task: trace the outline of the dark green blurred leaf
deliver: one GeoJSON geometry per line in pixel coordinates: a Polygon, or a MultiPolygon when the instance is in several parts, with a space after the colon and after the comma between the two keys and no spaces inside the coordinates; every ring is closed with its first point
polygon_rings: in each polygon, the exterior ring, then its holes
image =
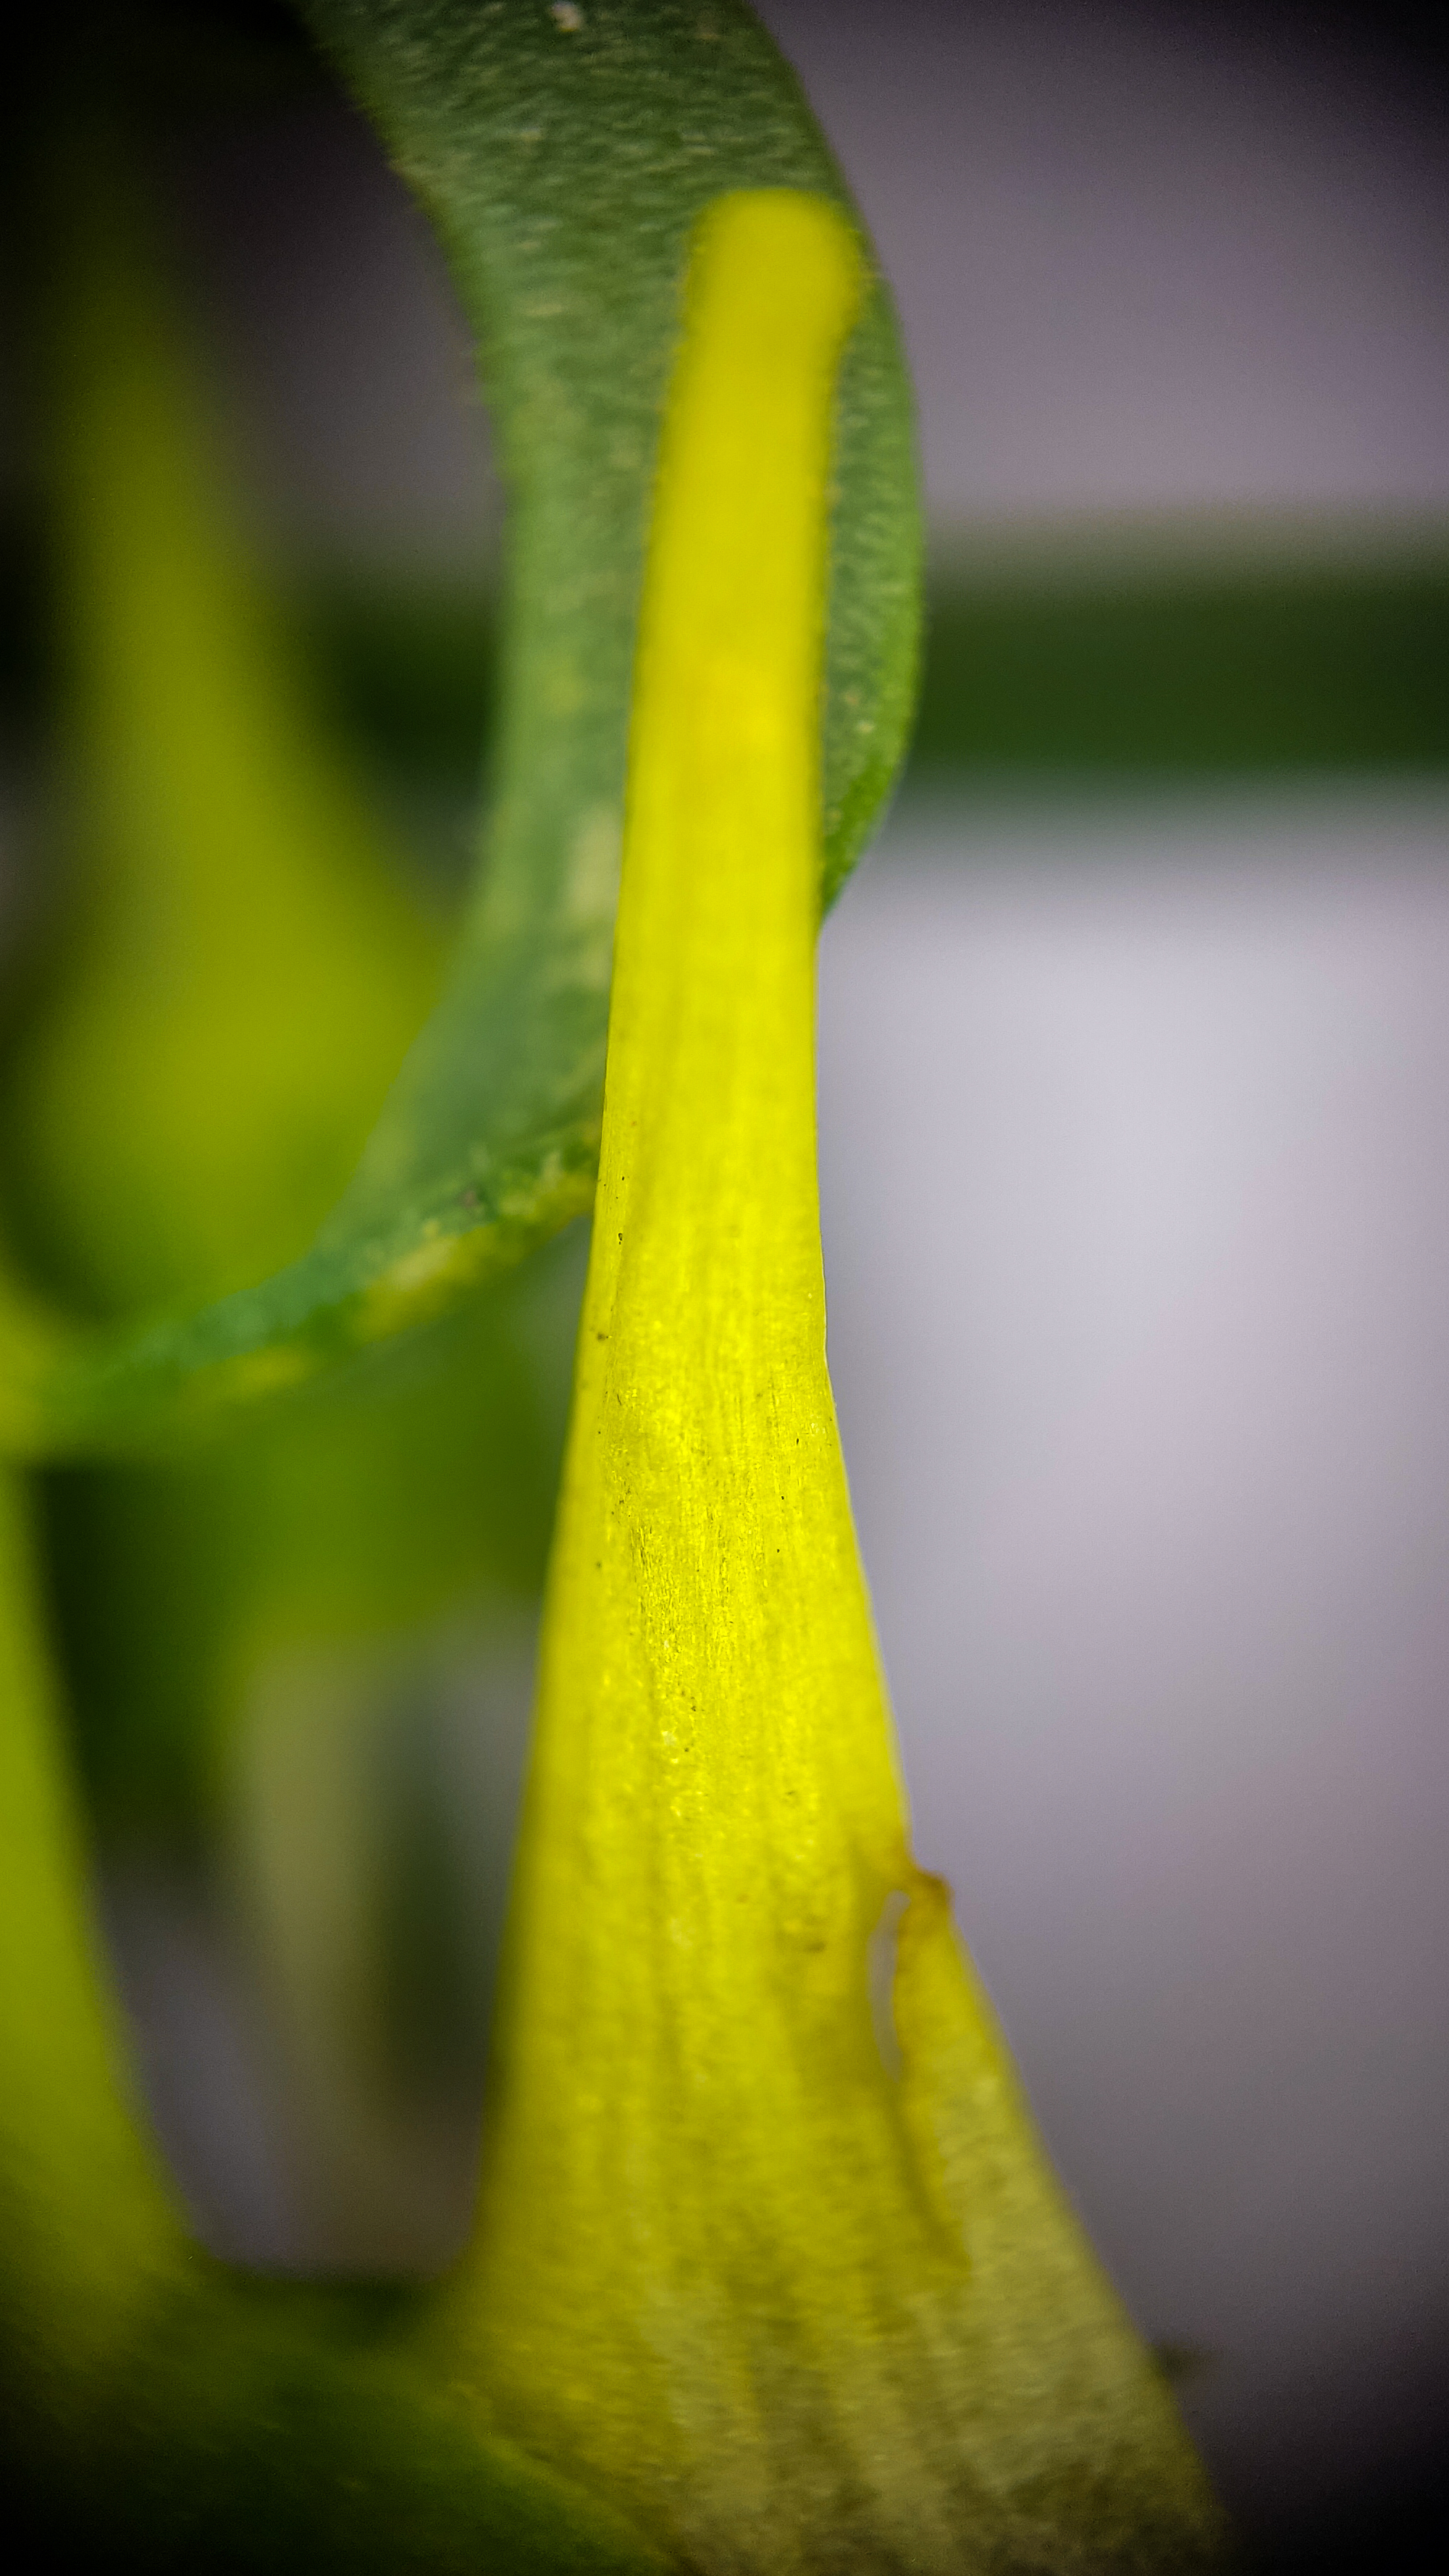
{"type": "Polygon", "coordinates": [[[1141,560],[1129,532],[1105,533],[1079,560],[1064,541],[1057,561],[1044,549],[939,577],[932,587],[923,691],[912,764],[914,777],[1152,775],[1167,777],[1449,766],[1449,532],[1429,527],[1411,542],[1400,530],[1366,531],[1355,549],[1330,527],[1287,545],[1269,524],[1254,549],[1251,531],[1165,530],[1141,560]]]}

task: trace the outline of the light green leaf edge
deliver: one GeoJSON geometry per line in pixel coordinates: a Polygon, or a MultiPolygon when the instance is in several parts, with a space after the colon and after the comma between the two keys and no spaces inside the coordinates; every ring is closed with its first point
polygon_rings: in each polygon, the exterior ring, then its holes
{"type": "MultiPolygon", "coordinates": [[[[509,585],[494,793],[483,836],[479,881],[444,997],[410,1055],[352,1183],[306,1256],[253,1288],[144,1330],[88,1332],[52,1314],[0,1275],[0,1442],[19,1456],[135,1453],[166,1445],[445,1309],[589,1207],[595,1181],[631,667],[659,423],[678,331],[687,239],[703,204],[728,189],[785,185],[826,195],[859,221],[793,75],[741,0],[605,0],[560,18],[536,0],[300,0],[300,12],[355,94],[439,233],[478,346],[510,501],[509,585]]],[[[896,774],[907,737],[919,652],[920,534],[910,393],[888,294],[873,264],[839,390],[823,736],[826,903],[853,864],[896,774]]]]}

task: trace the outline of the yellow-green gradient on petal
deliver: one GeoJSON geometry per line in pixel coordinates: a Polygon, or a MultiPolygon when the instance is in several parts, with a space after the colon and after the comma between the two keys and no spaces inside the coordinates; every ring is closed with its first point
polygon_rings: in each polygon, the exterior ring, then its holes
{"type": "Polygon", "coordinates": [[[640,634],[598,1203],[543,1641],[536,1740],[503,1991],[477,2239],[451,2306],[456,2362],[510,2434],[620,2501],[690,2567],[739,2569],[1188,2567],[1215,2555],[1217,2514],[1161,2383],[1065,2209],[954,1935],[944,1890],[914,1868],[827,1375],[815,1143],[814,954],[820,863],[818,712],[834,382],[862,286],[861,250],[843,218],[819,199],[773,191],[718,200],[697,236],[663,444],[640,634]]]}

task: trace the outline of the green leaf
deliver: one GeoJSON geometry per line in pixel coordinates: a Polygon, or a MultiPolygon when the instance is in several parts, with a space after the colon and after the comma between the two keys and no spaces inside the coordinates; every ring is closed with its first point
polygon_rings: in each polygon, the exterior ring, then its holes
{"type": "MultiPolygon", "coordinates": [[[[483,839],[480,878],[443,999],[416,1045],[350,1185],[310,1251],[260,1284],[146,1330],[99,1336],[54,1322],[17,1332],[0,1434],[30,1453],[132,1449],[166,1441],[444,1308],[590,1204],[596,1165],[613,912],[635,624],[661,406],[677,335],[686,244],[699,210],[723,189],[771,185],[811,189],[845,205],[841,182],[790,73],[739,0],[690,7],[624,0],[557,15],[526,0],[308,0],[304,11],[437,225],[478,343],[510,495],[509,586],[495,792],[483,839]]],[[[919,536],[909,395],[887,293],[872,271],[840,379],[824,707],[825,899],[852,863],[896,771],[916,674],[919,536]]]]}
{"type": "Polygon", "coordinates": [[[142,1843],[192,1861],[207,1848],[234,1787],[238,1740],[265,1673],[303,1657],[384,1655],[402,1638],[518,1620],[537,1600],[547,1550],[576,1316],[579,1245],[566,1240],[471,1299],[465,1308],[283,1406],[256,1408],[196,1450],[144,1461],[77,1461],[49,1471],[42,1487],[51,1597],[79,1762],[96,1829],[108,1846],[142,1843]]]}

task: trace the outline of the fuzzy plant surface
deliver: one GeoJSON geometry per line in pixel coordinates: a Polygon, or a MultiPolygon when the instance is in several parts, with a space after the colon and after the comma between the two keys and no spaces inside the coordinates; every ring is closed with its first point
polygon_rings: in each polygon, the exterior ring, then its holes
{"type": "Polygon", "coordinates": [[[732,0],[306,0],[305,19],[436,225],[477,339],[512,502],[502,726],[474,893],[450,955],[390,867],[365,801],[302,722],[209,485],[123,181],[91,150],[55,292],[56,479],[72,602],[78,905],[8,1044],[0,1162],[11,1226],[0,1317],[0,2353],[9,2477],[40,2562],[419,2570],[1179,2570],[1220,2563],[1223,2524],[1166,2388],[1053,2178],[940,1885],[914,1865],[826,1370],[814,1130],[814,935],[896,772],[914,689],[919,547],[909,396],[885,289],[808,109],[755,19],[732,0]],[[432,1602],[439,1563],[501,1561],[517,1534],[517,1362],[503,1274],[592,1205],[593,1235],[543,1624],[534,1747],[496,2009],[475,2219],[464,2255],[436,2281],[369,2285],[260,2278],[201,2251],[149,2128],[87,1897],[87,1831],[157,1760],[151,1713],[174,1682],[172,1753],[259,1639],[432,1602]],[[102,1646],[55,1650],[68,1580],[102,1646]],[[92,1707],[88,1808],[76,1788],[76,1708],[92,1707]]]}

